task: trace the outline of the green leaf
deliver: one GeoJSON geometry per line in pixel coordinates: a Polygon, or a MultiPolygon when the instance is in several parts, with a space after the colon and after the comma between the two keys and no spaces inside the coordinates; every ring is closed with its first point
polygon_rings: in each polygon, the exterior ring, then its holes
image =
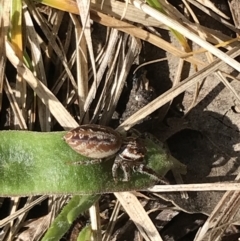
{"type": "MultiPolygon", "coordinates": [[[[150,178],[146,175],[137,173],[133,173],[129,182],[123,182],[119,181],[115,183],[112,176],[112,170],[113,160],[104,161],[100,164],[88,165],[72,165],[68,163],[79,161],[85,161],[89,159],[80,155],[74,151],[67,145],[63,139],[65,132],[55,132],[45,133],[25,131],[0,131],[0,196],[21,196],[51,194],[83,194],[87,195],[114,192],[140,190],[145,189],[154,185],[155,181],[150,178]]],[[[161,175],[165,175],[166,170],[172,169],[173,165],[169,154],[167,156],[165,150],[160,149],[153,142],[149,141],[145,143],[148,153],[145,162],[161,175]]]]}
{"type": "MultiPolygon", "coordinates": [[[[72,223],[79,215],[81,213],[87,210],[99,199],[100,195],[93,195],[91,196],[74,196],[71,200],[71,206],[67,207],[70,208],[70,209],[67,215],[67,219],[69,223],[72,223]]],[[[70,205],[70,202],[69,203],[70,205]]]]}
{"type": "Polygon", "coordinates": [[[50,227],[42,239],[42,241],[59,240],[69,229],[75,219],[83,212],[87,210],[98,200],[99,196],[100,195],[86,196],[79,196],[77,195],[72,198],[69,202],[63,209],[61,213],[59,214],[50,227]]]}
{"type": "Polygon", "coordinates": [[[186,174],[187,170],[185,165],[180,162],[171,155],[169,150],[167,146],[163,143],[159,141],[153,136],[149,134],[148,135],[148,139],[147,137],[144,141],[145,147],[146,145],[148,151],[145,157],[148,161],[148,166],[154,170],[162,176],[165,176],[166,173],[171,170],[174,170],[180,174],[186,174]]]}
{"type": "Polygon", "coordinates": [[[87,226],[83,228],[80,233],[78,237],[77,241],[90,241],[92,236],[92,230],[90,226],[87,226]]]}

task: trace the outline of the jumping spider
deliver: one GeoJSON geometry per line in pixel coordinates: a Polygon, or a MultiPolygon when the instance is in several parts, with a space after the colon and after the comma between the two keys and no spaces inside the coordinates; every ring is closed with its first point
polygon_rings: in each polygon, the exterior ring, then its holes
{"type": "Polygon", "coordinates": [[[144,165],[144,158],[146,153],[146,149],[140,138],[128,137],[123,140],[123,139],[119,133],[111,128],[99,125],[91,124],[87,124],[78,127],[68,132],[64,137],[64,139],[69,146],[75,151],[82,155],[93,159],[86,162],[74,162],[73,164],[85,165],[98,163],[102,161],[103,157],[108,159],[116,155],[112,169],[112,175],[115,182],[119,181],[118,180],[118,170],[120,167],[123,171],[123,177],[122,181],[129,181],[131,177],[131,171],[146,174],[155,180],[159,181],[160,180],[157,174],[150,168],[144,165]]]}

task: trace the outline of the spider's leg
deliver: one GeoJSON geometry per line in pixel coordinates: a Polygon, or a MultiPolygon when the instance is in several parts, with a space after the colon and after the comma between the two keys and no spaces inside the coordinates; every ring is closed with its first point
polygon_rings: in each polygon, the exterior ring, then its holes
{"type": "Polygon", "coordinates": [[[118,180],[118,175],[117,171],[120,166],[121,166],[121,162],[122,160],[120,156],[118,155],[117,155],[114,161],[114,163],[112,167],[112,175],[115,182],[119,181],[118,180]]]}
{"type": "Polygon", "coordinates": [[[79,161],[71,162],[67,162],[68,165],[87,165],[98,164],[102,162],[104,160],[102,159],[90,159],[92,160],[79,161]]]}
{"type": "Polygon", "coordinates": [[[159,177],[157,173],[155,171],[148,167],[143,164],[141,164],[139,165],[134,167],[133,169],[136,173],[137,172],[148,175],[148,176],[157,181],[161,183],[162,184],[170,184],[168,183],[159,177]]]}
{"type": "Polygon", "coordinates": [[[129,165],[125,162],[124,161],[121,165],[122,171],[123,169],[124,179],[123,177],[122,181],[126,182],[130,180],[130,170],[129,165]]]}

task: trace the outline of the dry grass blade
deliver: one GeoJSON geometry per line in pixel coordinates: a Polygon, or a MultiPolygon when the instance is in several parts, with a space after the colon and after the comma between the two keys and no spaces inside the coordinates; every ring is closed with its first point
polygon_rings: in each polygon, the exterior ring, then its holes
{"type": "Polygon", "coordinates": [[[28,83],[37,94],[38,96],[47,107],[56,119],[60,124],[62,126],[66,129],[68,129],[73,128],[78,126],[78,124],[67,111],[59,101],[45,85],[43,85],[41,81],[36,78],[33,74],[18,58],[15,54],[10,44],[7,41],[6,46],[6,51],[7,57],[9,60],[17,70],[18,72],[28,83]]]}
{"type": "Polygon", "coordinates": [[[201,184],[186,184],[166,185],[156,185],[153,187],[148,189],[148,191],[155,192],[171,192],[190,191],[223,191],[232,190],[239,191],[240,189],[240,184],[238,183],[205,183],[201,184]]]}
{"type": "Polygon", "coordinates": [[[25,208],[22,208],[15,212],[10,216],[7,217],[1,220],[0,221],[0,227],[3,227],[4,226],[11,221],[15,219],[20,215],[30,210],[30,209],[36,205],[37,205],[43,201],[47,198],[49,197],[47,196],[42,196],[40,197],[34,201],[32,201],[29,205],[24,207],[25,208]]]}
{"type": "Polygon", "coordinates": [[[70,14],[71,17],[75,27],[76,45],[76,62],[77,68],[76,66],[77,72],[78,93],[79,104],[79,108],[80,116],[84,116],[85,115],[84,108],[84,104],[87,96],[88,86],[88,67],[87,62],[88,64],[87,57],[87,47],[86,40],[84,36],[81,39],[82,28],[78,20],[77,16],[70,14]]]}
{"type": "Polygon", "coordinates": [[[10,29],[11,43],[17,56],[21,59],[23,59],[23,38],[22,19],[22,6],[23,2],[21,1],[13,1],[11,7],[11,24],[10,29]]]}
{"type": "Polygon", "coordinates": [[[215,12],[219,15],[227,19],[229,19],[229,17],[227,16],[221,11],[217,8],[215,6],[211,1],[207,0],[197,0],[198,2],[214,11],[215,12]]]}
{"type": "MultiPolygon", "coordinates": [[[[96,94],[97,88],[96,89],[97,83],[96,85],[97,79],[96,68],[95,64],[95,60],[93,50],[92,40],[91,35],[90,13],[90,0],[85,1],[83,0],[77,0],[77,5],[80,10],[81,8],[81,14],[80,16],[82,24],[83,32],[81,33],[84,33],[86,39],[88,50],[89,55],[92,67],[94,79],[95,92],[94,95],[96,94]]],[[[81,40],[81,36],[79,39],[81,40]]]]}
{"type": "Polygon", "coordinates": [[[96,83],[93,84],[90,89],[85,103],[84,105],[84,109],[85,111],[88,110],[89,107],[95,97],[96,86],[97,87],[98,87],[107,68],[109,63],[109,59],[112,54],[114,51],[119,37],[118,34],[119,34],[118,31],[113,31],[110,38],[109,43],[106,50],[103,58],[99,67],[97,74],[97,79],[96,83]]]}
{"type": "Polygon", "coordinates": [[[121,206],[119,201],[117,200],[116,204],[115,205],[111,216],[109,221],[108,226],[105,233],[103,237],[103,240],[101,241],[107,241],[111,240],[111,236],[113,231],[113,229],[117,221],[118,216],[120,209],[121,206]]]}
{"type": "Polygon", "coordinates": [[[162,22],[171,28],[172,28],[180,32],[185,36],[202,47],[203,47],[216,56],[222,60],[235,69],[240,72],[240,66],[239,62],[238,62],[221,51],[214,47],[210,44],[202,39],[197,35],[189,30],[178,22],[174,20],[154,9],[150,7],[142,2],[138,0],[133,0],[132,2],[137,8],[141,9],[147,14],[155,18],[161,22],[162,22]]]}
{"type": "Polygon", "coordinates": [[[207,14],[222,23],[230,29],[237,33],[238,31],[239,33],[239,29],[238,29],[234,26],[228,22],[224,19],[220,18],[218,15],[211,11],[211,7],[210,9],[208,9],[200,4],[196,1],[192,0],[186,0],[189,2],[200,9],[207,14]]]}
{"type": "MultiPolygon", "coordinates": [[[[18,233],[23,225],[24,222],[28,214],[29,209],[27,212],[27,210],[20,215],[18,217],[15,221],[12,227],[11,228],[10,233],[12,236],[13,237],[18,233]]],[[[30,197],[29,196],[25,205],[26,206],[28,207],[29,206],[34,202],[35,197],[31,196],[30,197]]],[[[20,208],[19,207],[20,201],[21,200],[19,197],[18,204],[16,205],[16,209],[20,208]]],[[[41,201],[43,200],[41,199],[40,199],[41,201]]],[[[47,196],[42,196],[45,197],[47,196]]],[[[15,209],[14,212],[15,214],[15,209]]]]}
{"type": "MultiPolygon", "coordinates": [[[[11,7],[11,15],[10,36],[11,36],[10,40],[15,53],[22,62],[23,59],[23,30],[22,21],[23,15],[22,17],[23,12],[22,7],[23,4],[22,1],[13,1],[11,7]]],[[[26,83],[22,77],[17,74],[16,79],[16,89],[15,91],[16,99],[22,111],[24,116],[26,115],[26,98],[27,94],[26,92],[27,90],[26,83]]],[[[19,125],[18,121],[17,121],[14,116],[14,120],[15,126],[19,125]]]]}
{"type": "MultiPolygon", "coordinates": [[[[200,241],[204,238],[208,231],[208,230],[213,229],[210,233],[211,239],[214,240],[220,240],[221,237],[225,230],[230,226],[232,220],[232,224],[234,222],[234,218],[237,213],[237,210],[239,210],[240,202],[240,194],[239,190],[237,191],[232,191],[236,189],[229,189],[229,191],[224,194],[224,195],[215,208],[197,235],[195,239],[195,241],[200,241]],[[217,227],[222,227],[220,228],[217,227]]],[[[239,181],[240,175],[240,174],[239,174],[236,179],[239,183],[234,183],[240,185],[239,181]]]]}
{"type": "Polygon", "coordinates": [[[99,205],[97,201],[89,210],[90,217],[91,221],[91,228],[93,232],[93,239],[97,241],[98,241],[102,240],[101,225],[100,217],[99,212],[100,214],[99,205]]]}
{"type": "MultiPolygon", "coordinates": [[[[224,76],[222,75],[220,71],[218,71],[214,74],[218,77],[219,80],[223,82],[223,83],[233,94],[240,102],[240,98],[236,91],[234,89],[224,76]]],[[[195,14],[190,7],[186,1],[183,1],[183,2],[187,8],[191,15],[194,21],[199,24],[199,22],[195,14]]],[[[213,62],[214,59],[213,58],[212,54],[208,52],[206,52],[206,57],[209,63],[213,62]]],[[[198,94],[200,90],[197,88],[196,90],[195,97],[191,106],[189,109],[189,110],[193,107],[198,96],[198,94]]],[[[200,26],[199,27],[199,36],[205,39],[205,36],[204,31],[200,31],[202,30],[200,26]]]]}
{"type": "Polygon", "coordinates": [[[48,39],[49,43],[57,55],[57,56],[61,61],[63,65],[64,66],[69,78],[70,79],[72,84],[75,89],[76,90],[77,90],[77,86],[74,78],[68,65],[65,54],[62,50],[62,49],[56,41],[55,38],[52,33],[48,27],[46,22],[42,17],[36,10],[31,1],[27,0],[25,0],[29,10],[33,16],[34,16],[35,20],[41,28],[47,39],[48,39]]]}
{"type": "MultiPolygon", "coordinates": [[[[206,67],[199,71],[195,74],[189,77],[183,81],[179,84],[167,91],[163,94],[155,99],[147,105],[132,115],[132,116],[122,123],[118,129],[120,132],[123,127],[126,130],[130,129],[133,126],[140,120],[144,118],[162,106],[167,103],[180,94],[186,90],[191,86],[195,84],[206,77],[211,73],[217,70],[222,67],[225,63],[218,59],[217,59],[206,67]]],[[[238,56],[240,54],[240,50],[238,46],[226,53],[230,55],[228,56],[234,57],[238,56]]]]}
{"type": "Polygon", "coordinates": [[[17,119],[18,122],[21,129],[27,129],[27,125],[20,109],[17,102],[10,85],[7,79],[8,78],[5,78],[4,85],[4,90],[7,96],[10,103],[11,109],[12,109],[14,114],[17,119]]]}
{"type": "Polygon", "coordinates": [[[160,236],[158,231],[141,204],[134,194],[133,194],[129,192],[124,192],[120,193],[115,193],[115,195],[126,211],[130,217],[137,227],[143,238],[147,241],[160,241],[162,240],[160,236]]]}
{"type": "MultiPolygon", "coordinates": [[[[113,18],[101,13],[102,12],[96,12],[92,11],[91,18],[95,21],[105,26],[109,26],[110,27],[115,28],[123,32],[127,33],[152,44],[174,55],[180,57],[180,56],[184,56],[186,53],[173,46],[172,44],[155,35],[150,33],[131,24],[113,18]]],[[[204,66],[205,64],[204,62],[197,59],[197,58],[192,57],[188,57],[183,59],[193,64],[204,66]]]]}
{"type": "MultiPolygon", "coordinates": [[[[91,9],[107,14],[114,17],[118,19],[120,19],[123,13],[123,9],[125,8],[125,3],[123,2],[113,0],[107,1],[103,1],[91,0],[91,9]]],[[[145,26],[150,26],[163,27],[163,25],[153,18],[149,16],[146,16],[142,11],[137,9],[133,6],[129,4],[127,8],[127,10],[124,16],[124,19],[131,21],[129,22],[134,22],[139,23],[145,26]]],[[[55,5],[51,7],[58,7],[58,9],[72,13],[76,14],[80,14],[76,6],[76,1],[72,0],[62,0],[62,5],[55,6],[55,5]]],[[[42,3],[48,5],[48,2],[45,0],[43,0],[42,3]]]]}
{"type": "Polygon", "coordinates": [[[2,71],[0,73],[0,112],[2,108],[3,88],[3,85],[5,73],[6,58],[5,49],[5,33],[3,17],[3,9],[0,9],[0,47],[1,45],[0,52],[0,68],[2,71]]]}
{"type": "Polygon", "coordinates": [[[18,240],[30,240],[39,241],[48,228],[50,224],[50,212],[49,214],[43,217],[41,217],[33,221],[24,223],[23,225],[23,229],[26,229],[18,235],[18,240]]]}
{"type": "MultiPolygon", "coordinates": [[[[203,31],[203,33],[207,41],[216,45],[215,47],[220,47],[222,46],[228,50],[229,50],[233,47],[236,46],[236,42],[238,41],[238,38],[233,38],[233,39],[226,35],[213,29],[210,29],[204,26],[199,26],[199,24],[195,24],[191,23],[192,24],[187,24],[187,26],[189,29],[195,33],[196,33],[199,31],[203,31]]],[[[206,52],[208,51],[204,48],[200,48],[200,49],[196,51],[196,55],[198,52],[206,52]]],[[[190,53],[186,53],[186,56],[190,55],[188,54],[190,53]]]]}
{"type": "MultiPolygon", "coordinates": [[[[11,211],[13,214],[4,219],[5,223],[5,227],[4,228],[9,227],[10,227],[10,229],[8,233],[6,229],[5,230],[6,234],[8,234],[8,238],[4,240],[13,240],[13,236],[14,238],[20,230],[22,228],[25,226],[25,220],[28,213],[33,207],[37,205],[43,201],[47,198],[47,196],[43,196],[39,198],[35,199],[33,196],[28,198],[26,203],[25,206],[17,211],[16,210],[19,206],[20,202],[20,198],[18,198],[17,203],[16,201],[11,211]],[[12,224],[13,222],[13,225],[9,225],[11,221],[12,224]]],[[[49,220],[48,215],[47,215],[45,220],[45,222],[41,222],[39,218],[37,222],[41,225],[39,225],[38,228],[33,226],[32,230],[37,230],[39,234],[38,236],[42,234],[46,229],[49,225],[49,222],[46,221],[47,219],[49,220]],[[39,227],[43,227],[44,225],[45,229],[43,229],[39,228],[39,227]]],[[[30,230],[29,229],[26,233],[31,234],[30,230]]],[[[32,226],[34,222],[30,222],[32,226]]]]}
{"type": "Polygon", "coordinates": [[[218,241],[222,240],[222,236],[229,226],[233,224],[236,220],[234,220],[234,218],[237,214],[237,210],[239,210],[240,204],[240,192],[238,191],[230,191],[225,194],[207,220],[200,232],[199,238],[196,239],[196,241],[199,241],[203,240],[202,235],[206,236],[205,235],[209,236],[211,240],[215,240],[218,241]],[[204,231],[209,230],[209,232],[205,233],[204,232],[204,231]]]}
{"type": "Polygon", "coordinates": [[[103,118],[101,120],[101,124],[107,123],[109,119],[108,116],[106,119],[105,116],[106,116],[102,111],[108,114],[109,115],[108,107],[109,105],[109,101],[111,105],[111,103],[114,88],[114,83],[116,86],[116,80],[118,80],[117,62],[118,64],[119,62],[119,57],[122,46],[123,39],[122,35],[118,30],[112,29],[110,32],[110,36],[109,41],[110,43],[112,38],[113,40],[115,35],[118,40],[118,41],[114,50],[113,48],[112,51],[109,57],[108,65],[110,65],[108,71],[107,69],[106,78],[104,82],[104,86],[100,96],[91,120],[92,123],[96,122],[100,114],[102,113],[103,118]],[[112,84],[112,91],[109,91],[109,88],[112,84]],[[113,78],[113,73],[115,73],[115,78],[113,78]]]}
{"type": "Polygon", "coordinates": [[[164,27],[164,25],[158,21],[151,17],[147,17],[141,10],[137,9],[132,5],[130,4],[129,3],[126,9],[126,4],[123,2],[113,0],[107,1],[105,1],[102,8],[101,9],[101,4],[97,1],[96,0],[92,0],[91,3],[91,9],[101,12],[105,14],[110,14],[108,15],[118,18],[116,19],[121,19],[121,18],[123,14],[123,10],[125,7],[126,11],[124,13],[124,19],[128,20],[128,21],[137,23],[141,24],[145,26],[149,26],[164,27]]]}
{"type": "MultiPolygon", "coordinates": [[[[131,42],[130,46],[127,52],[124,57],[121,61],[119,61],[117,74],[115,76],[114,85],[110,94],[108,92],[106,88],[106,94],[109,96],[105,102],[106,103],[108,108],[104,108],[103,116],[101,120],[100,124],[107,124],[113,115],[113,114],[115,110],[121,94],[128,75],[130,71],[130,69],[141,50],[141,44],[139,44],[139,42],[136,38],[130,37],[129,43],[130,42],[131,42]]],[[[125,38],[126,42],[129,38],[125,38]]],[[[124,52],[124,49],[122,49],[122,52],[124,52]]]]}
{"type": "MultiPolygon", "coordinates": [[[[23,12],[23,16],[26,24],[26,29],[30,45],[34,71],[35,72],[37,77],[43,82],[43,84],[47,85],[47,81],[46,77],[45,72],[41,50],[38,40],[37,34],[34,28],[34,26],[31,18],[29,13],[26,8],[25,8],[23,12]]],[[[50,120],[51,116],[48,108],[42,104],[42,102],[38,100],[38,110],[40,114],[39,119],[42,131],[50,131],[51,129],[50,120]]]]}
{"type": "Polygon", "coordinates": [[[216,74],[218,77],[222,82],[232,93],[238,101],[240,101],[240,97],[236,90],[235,90],[229,82],[225,77],[220,71],[219,72],[218,70],[216,74]]]}
{"type": "MultiPolygon", "coordinates": [[[[20,201],[20,197],[12,197],[11,200],[11,208],[10,215],[14,214],[16,211],[19,205],[20,201]]],[[[15,223],[12,221],[10,221],[10,231],[9,231],[7,239],[10,240],[12,240],[14,235],[14,231],[15,223]]]]}
{"type": "MultiPolygon", "coordinates": [[[[150,43],[176,56],[184,56],[185,52],[182,51],[175,47],[170,43],[157,36],[137,27],[133,25],[120,20],[118,20],[107,15],[102,13],[100,10],[98,11],[91,10],[91,19],[105,26],[112,27],[141,39],[150,43]]],[[[70,4],[64,8],[64,9],[59,6],[53,6],[53,7],[64,10],[64,11],[68,11],[72,13],[79,14],[79,11],[76,10],[76,3],[72,1],[68,1],[72,4],[70,4]]],[[[184,57],[185,60],[193,64],[200,65],[205,65],[205,63],[193,57],[184,57]]],[[[217,38],[212,38],[213,42],[217,38]]],[[[211,36],[211,33],[208,33],[209,36],[211,36]]],[[[140,14],[136,14],[137,17],[140,14]]],[[[131,5],[129,5],[130,9],[131,5]]],[[[149,18],[151,18],[150,15],[149,18]]]]}

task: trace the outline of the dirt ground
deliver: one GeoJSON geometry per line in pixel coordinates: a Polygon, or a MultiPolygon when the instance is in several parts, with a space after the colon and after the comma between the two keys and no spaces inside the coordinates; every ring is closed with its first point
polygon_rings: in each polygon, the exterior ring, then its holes
{"type": "MultiPolygon", "coordinates": [[[[169,147],[172,155],[187,166],[188,171],[186,176],[183,176],[184,183],[203,183],[233,181],[239,172],[239,152],[240,148],[239,137],[239,129],[240,125],[239,112],[239,103],[229,89],[224,85],[216,74],[212,74],[202,81],[202,86],[196,102],[192,106],[196,89],[196,85],[189,89],[182,95],[175,99],[166,117],[162,123],[157,122],[153,124],[152,132],[162,141],[167,141],[169,147]],[[156,133],[156,124],[158,130],[156,133]]],[[[169,201],[185,212],[179,214],[173,219],[173,223],[164,227],[163,234],[164,240],[192,240],[191,232],[186,231],[187,227],[194,232],[195,228],[202,224],[207,217],[201,214],[210,215],[225,192],[193,192],[188,194],[189,199],[182,199],[180,194],[164,194],[159,196],[166,201],[169,201]]],[[[167,55],[162,51],[151,46],[146,45],[146,49],[147,56],[157,55],[158,58],[169,57],[167,61],[147,67],[148,72],[147,76],[152,82],[154,87],[159,94],[168,89],[176,73],[178,63],[178,59],[171,56],[167,55]]],[[[239,74],[227,65],[221,71],[237,78],[235,80],[228,78],[228,80],[237,93],[240,94],[239,83],[239,74]]],[[[230,228],[229,235],[222,240],[236,240],[240,235],[236,229],[234,231],[230,228]]],[[[183,78],[194,73],[194,69],[185,64],[183,74],[183,78]]],[[[174,45],[178,45],[175,39],[162,31],[161,34],[166,39],[171,39],[174,45]]],[[[211,28],[219,29],[224,32],[224,30],[216,23],[212,23],[211,28]]],[[[165,112],[166,106],[157,112],[158,117],[165,112]]],[[[235,217],[237,224],[239,219],[239,212],[235,217]]],[[[205,55],[202,55],[202,60],[207,61],[205,55]]],[[[198,48],[194,44],[193,49],[198,48]]]]}

